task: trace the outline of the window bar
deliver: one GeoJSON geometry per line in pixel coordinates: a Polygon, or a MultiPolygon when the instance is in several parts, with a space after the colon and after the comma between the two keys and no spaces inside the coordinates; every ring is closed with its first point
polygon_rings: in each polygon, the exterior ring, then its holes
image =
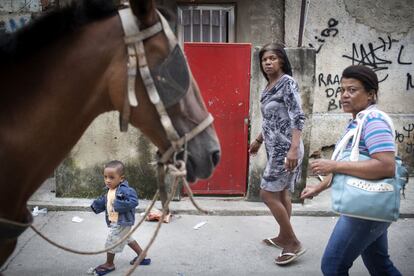
{"type": "Polygon", "coordinates": [[[195,9],[190,9],[190,41],[193,42],[194,42],[193,37],[193,10],[195,9]]]}
{"type": "Polygon", "coordinates": [[[213,21],[213,15],[212,10],[209,10],[210,18],[209,26],[210,28],[210,41],[208,42],[213,42],[213,23],[212,25],[213,21]]]}
{"type": "Polygon", "coordinates": [[[179,41],[181,45],[184,45],[184,27],[185,29],[183,22],[183,10],[181,9],[179,9],[179,18],[181,21],[182,22],[178,24],[180,25],[178,25],[181,30],[180,31],[178,34],[179,34],[179,41]]]}
{"type": "Polygon", "coordinates": [[[223,25],[222,18],[223,14],[223,10],[220,9],[219,12],[219,42],[223,42],[222,35],[222,31],[224,26],[223,25]]]}
{"type": "Polygon", "coordinates": [[[200,14],[200,33],[199,31],[200,35],[200,42],[204,42],[203,39],[203,10],[200,6],[199,10],[200,14]]]}

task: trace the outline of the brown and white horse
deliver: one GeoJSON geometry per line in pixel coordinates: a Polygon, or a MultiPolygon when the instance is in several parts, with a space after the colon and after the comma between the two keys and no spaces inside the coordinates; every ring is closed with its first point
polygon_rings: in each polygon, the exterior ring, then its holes
{"type": "MultiPolygon", "coordinates": [[[[26,207],[26,202],[65,157],[94,119],[102,113],[114,110],[123,112],[128,80],[127,71],[128,58],[121,21],[116,9],[105,5],[112,0],[86,0],[72,6],[53,11],[25,27],[14,34],[0,37],[0,176],[1,180],[0,203],[0,266],[4,263],[14,250],[18,235],[9,234],[11,230],[21,231],[19,223],[24,224],[29,219],[26,207]],[[5,226],[8,220],[11,224],[5,226]]],[[[139,105],[130,107],[129,122],[143,132],[162,153],[170,149],[171,143],[160,121],[160,116],[147,94],[142,79],[138,72],[135,82],[135,92],[139,105]]],[[[211,125],[188,142],[187,180],[193,181],[198,178],[206,178],[211,175],[220,158],[220,146],[214,129],[211,125]]],[[[189,72],[190,86],[181,99],[166,109],[174,127],[179,136],[183,136],[194,128],[209,115],[201,97],[197,85],[189,72]]],[[[163,31],[145,39],[144,46],[149,70],[163,63],[170,53],[169,41],[163,31]]],[[[131,9],[138,19],[141,29],[152,26],[160,20],[152,0],[131,0],[131,9]]]]}

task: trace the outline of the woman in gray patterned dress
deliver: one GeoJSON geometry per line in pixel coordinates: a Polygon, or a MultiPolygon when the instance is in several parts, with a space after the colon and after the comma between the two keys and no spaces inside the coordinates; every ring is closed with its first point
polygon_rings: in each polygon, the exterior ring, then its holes
{"type": "Polygon", "coordinates": [[[264,239],[265,244],[283,249],[281,253],[276,259],[275,263],[281,265],[289,263],[307,251],[305,250],[296,236],[290,221],[292,207],[290,193],[294,191],[295,183],[301,179],[301,166],[304,152],[301,134],[304,125],[305,117],[301,107],[298,84],[292,77],[291,66],[285,51],[281,45],[273,43],[263,46],[259,53],[261,65],[261,70],[268,83],[261,95],[262,131],[249,147],[250,154],[255,155],[264,141],[267,157],[267,164],[262,177],[260,196],[268,207],[279,225],[279,233],[276,237],[264,239]]]}

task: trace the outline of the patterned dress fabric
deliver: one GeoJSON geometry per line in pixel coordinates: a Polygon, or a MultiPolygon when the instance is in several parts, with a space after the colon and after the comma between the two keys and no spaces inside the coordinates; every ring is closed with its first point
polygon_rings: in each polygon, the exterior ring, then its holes
{"type": "Polygon", "coordinates": [[[304,149],[302,139],[300,143],[298,166],[291,172],[286,171],[284,167],[285,158],[287,153],[290,148],[292,136],[292,129],[302,130],[304,126],[305,116],[302,110],[298,84],[291,76],[284,74],[273,87],[264,90],[261,95],[261,110],[263,119],[262,126],[262,133],[266,150],[267,158],[267,164],[262,177],[261,185],[261,189],[272,192],[276,192],[288,189],[293,193],[295,185],[301,178],[301,166],[303,158],[304,149]]]}

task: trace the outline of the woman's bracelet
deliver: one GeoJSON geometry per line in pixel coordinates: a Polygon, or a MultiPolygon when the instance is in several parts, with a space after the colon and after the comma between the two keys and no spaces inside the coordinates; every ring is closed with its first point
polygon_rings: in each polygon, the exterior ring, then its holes
{"type": "Polygon", "coordinates": [[[262,142],[264,141],[260,141],[260,140],[256,138],[255,140],[260,144],[264,143],[262,142]]]}

